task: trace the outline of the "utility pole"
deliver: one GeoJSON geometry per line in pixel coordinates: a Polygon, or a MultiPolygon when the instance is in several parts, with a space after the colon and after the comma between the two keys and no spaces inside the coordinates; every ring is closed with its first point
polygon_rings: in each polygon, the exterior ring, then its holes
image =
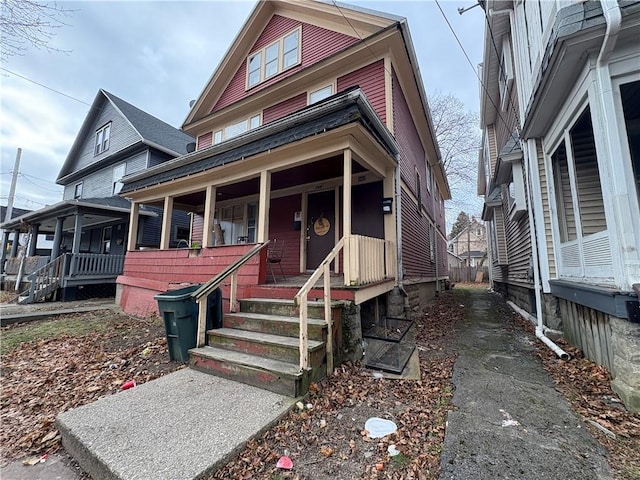
{"type": "Polygon", "coordinates": [[[467,229],[467,254],[468,260],[467,258],[468,263],[468,267],[471,267],[471,260],[470,239],[471,219],[471,217],[469,217],[467,229]]]}
{"type": "MultiPolygon", "coordinates": [[[[16,187],[19,171],[22,153],[22,149],[18,147],[17,151],[12,177],[5,215],[3,222],[4,223],[8,221],[12,218],[12,213],[16,187]]],[[[4,272],[4,264],[6,257],[6,240],[7,232],[2,228],[1,242],[0,244],[2,248],[0,266],[0,270],[4,272]]]]}

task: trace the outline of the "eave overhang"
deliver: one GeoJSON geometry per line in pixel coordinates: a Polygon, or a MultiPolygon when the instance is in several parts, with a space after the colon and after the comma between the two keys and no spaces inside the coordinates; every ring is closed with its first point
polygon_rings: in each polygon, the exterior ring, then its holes
{"type": "Polygon", "coordinates": [[[398,146],[394,138],[380,120],[360,89],[356,88],[340,93],[285,117],[222,143],[180,157],[139,173],[123,178],[124,185],[120,195],[125,195],[138,190],[180,179],[245,159],[309,137],[330,131],[351,123],[358,123],[372,136],[394,162],[399,152],[398,146]]]}

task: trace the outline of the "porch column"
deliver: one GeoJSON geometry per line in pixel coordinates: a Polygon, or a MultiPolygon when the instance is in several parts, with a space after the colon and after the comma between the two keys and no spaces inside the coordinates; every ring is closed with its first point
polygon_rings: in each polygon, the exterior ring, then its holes
{"type": "Polygon", "coordinates": [[[74,232],[73,236],[72,251],[71,265],[69,274],[75,275],[77,268],[78,254],[80,253],[80,249],[82,230],[82,225],[83,221],[81,212],[77,212],[75,216],[74,232]]]}
{"type": "Polygon", "coordinates": [[[266,242],[269,238],[269,230],[268,225],[270,202],[271,178],[271,172],[266,170],[261,172],[260,181],[260,191],[258,217],[258,227],[257,242],[260,243],[266,242]]]}
{"type": "Polygon", "coordinates": [[[56,224],[54,234],[53,244],[51,256],[52,261],[60,255],[60,245],[62,238],[64,217],[58,217],[56,220],[56,224]]]}
{"type": "Polygon", "coordinates": [[[20,231],[18,230],[14,230],[13,233],[13,239],[11,248],[10,253],[10,258],[14,258],[17,256],[18,252],[19,241],[20,231]]]}
{"type": "Polygon", "coordinates": [[[9,232],[3,230],[2,239],[2,244],[1,246],[2,250],[0,253],[0,273],[4,273],[4,267],[6,258],[8,242],[9,238],[9,232]]]}
{"type": "Polygon", "coordinates": [[[35,256],[36,252],[38,238],[39,230],[40,225],[36,223],[31,226],[30,233],[30,238],[28,250],[28,256],[30,257],[35,256]]]}
{"type": "Polygon", "coordinates": [[[129,222],[129,227],[127,243],[127,251],[132,251],[136,249],[137,241],[139,218],[139,212],[140,204],[136,202],[131,202],[131,208],[129,222]]]}
{"type": "Polygon", "coordinates": [[[207,186],[205,202],[204,223],[203,237],[202,241],[203,247],[208,247],[212,246],[214,222],[216,197],[217,191],[216,186],[211,185],[207,186]]]}
{"type": "Polygon", "coordinates": [[[164,205],[162,227],[161,236],[160,249],[164,250],[169,248],[169,246],[171,235],[171,231],[172,215],[174,199],[170,196],[166,196],[164,201],[164,205]]]}
{"type": "Polygon", "coordinates": [[[350,249],[349,238],[351,235],[351,219],[352,199],[351,195],[352,185],[352,153],[350,149],[344,149],[344,156],[343,179],[343,235],[345,239],[343,250],[343,263],[344,279],[345,285],[350,285],[353,275],[351,271],[350,258],[350,249]]]}
{"type": "Polygon", "coordinates": [[[383,181],[383,196],[386,198],[392,198],[391,214],[384,214],[384,232],[385,240],[388,241],[393,242],[393,252],[386,252],[385,259],[387,270],[387,275],[389,275],[391,269],[398,268],[394,265],[390,265],[391,262],[396,263],[393,259],[396,259],[397,249],[396,224],[397,209],[395,204],[397,200],[395,193],[395,167],[388,167],[386,170],[386,175],[383,181]]]}

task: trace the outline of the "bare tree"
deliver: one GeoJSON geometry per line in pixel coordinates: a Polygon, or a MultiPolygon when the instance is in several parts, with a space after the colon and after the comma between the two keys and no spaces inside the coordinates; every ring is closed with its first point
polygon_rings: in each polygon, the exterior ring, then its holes
{"type": "Polygon", "coordinates": [[[462,101],[454,95],[437,92],[429,97],[429,102],[434,129],[441,153],[442,159],[452,193],[452,199],[448,201],[448,208],[475,213],[480,211],[482,203],[476,192],[478,150],[480,146],[480,132],[477,114],[467,109],[462,101]]]}
{"type": "Polygon", "coordinates": [[[476,180],[478,150],[480,143],[480,131],[478,125],[478,114],[466,109],[462,101],[457,97],[451,94],[443,94],[439,92],[429,98],[429,103],[436,136],[440,148],[442,159],[449,182],[452,187],[461,184],[468,185],[476,180]]]}
{"type": "Polygon", "coordinates": [[[62,51],[59,49],[51,46],[50,42],[54,35],[56,30],[66,25],[64,19],[74,11],[61,6],[55,2],[28,0],[1,0],[0,26],[1,42],[0,57],[3,62],[13,55],[22,54],[30,45],[40,49],[45,49],[51,51],[62,51]]]}

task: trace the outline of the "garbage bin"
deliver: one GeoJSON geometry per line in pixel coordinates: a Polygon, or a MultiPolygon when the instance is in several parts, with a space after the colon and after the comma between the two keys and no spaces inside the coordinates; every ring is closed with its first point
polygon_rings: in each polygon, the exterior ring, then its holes
{"type": "MultiPolygon", "coordinates": [[[[180,289],[167,291],[154,297],[157,301],[160,314],[164,320],[167,343],[170,359],[182,362],[188,362],[188,350],[195,347],[197,342],[198,306],[191,294],[202,285],[194,285],[180,289]]],[[[219,288],[207,296],[206,329],[221,328],[222,312],[221,292],[219,288]]]]}

